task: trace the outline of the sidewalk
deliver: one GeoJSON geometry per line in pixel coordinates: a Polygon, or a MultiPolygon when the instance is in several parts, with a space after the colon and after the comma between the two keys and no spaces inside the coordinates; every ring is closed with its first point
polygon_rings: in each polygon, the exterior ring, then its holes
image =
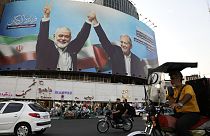
{"type": "MultiPolygon", "coordinates": [[[[90,119],[100,118],[98,119],[103,118],[106,116],[102,115],[98,115],[100,116],[90,116],[89,119],[90,119]]],[[[51,117],[52,121],[53,120],[65,119],[63,117],[51,117]]]]}

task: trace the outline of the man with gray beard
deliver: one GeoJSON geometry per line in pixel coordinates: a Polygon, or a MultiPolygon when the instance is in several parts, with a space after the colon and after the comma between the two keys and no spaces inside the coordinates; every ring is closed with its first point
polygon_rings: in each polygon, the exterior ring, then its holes
{"type": "Polygon", "coordinates": [[[64,71],[69,71],[71,70],[76,71],[77,69],[77,55],[85,43],[89,35],[91,26],[92,19],[93,18],[89,17],[92,14],[88,15],[88,18],[88,19],[84,24],[81,30],[78,34],[75,39],[71,41],[72,35],[71,36],[71,31],[69,28],[65,27],[58,27],[54,35],[54,39],[53,40],[49,39],[49,27],[50,19],[51,7],[49,6],[45,6],[44,11],[43,9],[44,15],[40,23],[40,29],[37,42],[36,49],[36,69],[44,70],[51,69],[49,70],[54,70],[58,69],[64,71]]]}
{"type": "Polygon", "coordinates": [[[111,43],[101,25],[98,21],[95,13],[93,12],[91,17],[92,21],[95,31],[98,36],[99,40],[100,41],[103,48],[107,54],[110,58],[112,73],[113,74],[125,75],[130,76],[145,78],[146,78],[147,74],[147,64],[145,60],[143,59],[141,59],[133,53],[131,52],[132,46],[132,42],[131,37],[126,34],[120,35],[120,46],[114,45],[111,43]]]}

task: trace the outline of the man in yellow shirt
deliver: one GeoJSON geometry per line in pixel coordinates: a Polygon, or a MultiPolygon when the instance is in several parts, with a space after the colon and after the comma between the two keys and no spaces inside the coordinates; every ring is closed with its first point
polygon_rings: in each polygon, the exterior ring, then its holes
{"type": "Polygon", "coordinates": [[[180,71],[174,71],[169,73],[170,79],[171,79],[171,83],[174,88],[174,92],[173,96],[168,96],[167,99],[169,99],[169,103],[172,108],[175,109],[176,113],[175,116],[178,118],[176,124],[176,128],[177,136],[191,136],[192,134],[188,131],[190,127],[194,125],[200,118],[199,112],[200,112],[199,108],[197,103],[196,96],[192,87],[193,86],[187,85],[183,85],[182,83],[182,79],[183,77],[180,71]]]}

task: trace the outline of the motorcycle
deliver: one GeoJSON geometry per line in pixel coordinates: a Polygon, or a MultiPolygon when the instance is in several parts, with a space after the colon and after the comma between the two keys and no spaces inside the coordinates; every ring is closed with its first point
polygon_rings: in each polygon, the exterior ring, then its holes
{"type": "Polygon", "coordinates": [[[80,119],[86,119],[90,118],[90,111],[83,111],[81,110],[77,112],[77,117],[75,118],[80,119]]]}
{"type": "MultiPolygon", "coordinates": [[[[152,101],[150,99],[150,103],[146,108],[146,124],[145,122],[146,127],[144,131],[136,131],[129,134],[127,135],[130,136],[170,136],[175,136],[175,135],[176,127],[175,129],[176,118],[170,115],[166,115],[164,114],[164,110],[162,110],[164,106],[159,106],[160,110],[156,110],[158,109],[154,106],[152,101]]],[[[206,116],[201,116],[201,118],[195,125],[190,128],[190,130],[193,135],[194,136],[210,136],[210,118],[206,116]]]]}
{"type": "MultiPolygon", "coordinates": [[[[146,109],[146,119],[145,126],[146,124],[145,130],[139,131],[135,131],[127,135],[128,136],[176,136],[175,132],[176,130],[175,126],[176,120],[176,118],[170,115],[165,115],[163,108],[165,104],[159,106],[158,111],[156,107],[155,108],[154,102],[149,99],[148,98],[146,88],[145,91],[145,99],[147,104],[146,109]]],[[[199,121],[189,129],[193,135],[194,136],[210,136],[210,117],[202,115],[199,121]]],[[[180,71],[187,67],[195,67],[195,63],[166,63],[161,66],[157,67],[157,68],[150,71],[151,72],[163,72],[168,73],[171,69],[176,69],[180,71]]],[[[156,83],[158,78],[158,73],[154,73],[149,76],[150,80],[148,84],[150,85],[156,83]]]]}
{"type": "Polygon", "coordinates": [[[120,124],[116,124],[111,115],[111,112],[107,112],[104,118],[99,120],[97,124],[97,130],[101,133],[105,133],[109,130],[110,126],[110,124],[112,128],[117,129],[122,129],[127,132],[131,130],[133,127],[132,119],[130,117],[123,119],[120,120],[121,123],[120,124]]]}

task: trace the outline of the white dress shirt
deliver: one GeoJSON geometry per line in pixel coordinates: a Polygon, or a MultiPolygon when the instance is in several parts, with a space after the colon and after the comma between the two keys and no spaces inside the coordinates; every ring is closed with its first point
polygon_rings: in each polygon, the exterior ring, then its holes
{"type": "Polygon", "coordinates": [[[57,67],[58,68],[62,71],[70,71],[70,69],[73,69],[73,65],[71,56],[70,55],[66,50],[68,48],[66,48],[63,50],[59,48],[56,46],[57,49],[59,53],[59,57],[57,67]]]}
{"type": "Polygon", "coordinates": [[[131,54],[127,55],[129,56],[124,55],[125,63],[125,67],[127,75],[127,76],[131,76],[131,54]]]}

